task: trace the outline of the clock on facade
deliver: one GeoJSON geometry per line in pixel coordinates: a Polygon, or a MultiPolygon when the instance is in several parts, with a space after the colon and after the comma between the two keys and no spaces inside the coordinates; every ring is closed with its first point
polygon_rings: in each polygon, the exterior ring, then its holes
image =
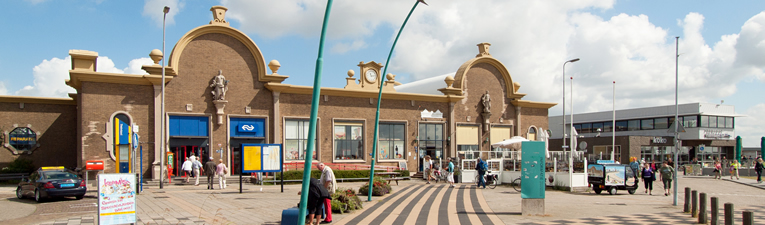
{"type": "Polygon", "coordinates": [[[375,70],[371,69],[370,69],[365,72],[365,77],[367,81],[368,82],[372,83],[376,82],[377,76],[377,72],[375,70]]]}

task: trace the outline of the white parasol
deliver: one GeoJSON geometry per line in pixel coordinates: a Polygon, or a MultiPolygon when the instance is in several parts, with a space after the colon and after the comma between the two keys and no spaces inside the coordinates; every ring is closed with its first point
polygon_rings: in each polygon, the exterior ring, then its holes
{"type": "Polygon", "coordinates": [[[494,147],[500,148],[519,149],[521,148],[521,142],[528,141],[530,141],[527,139],[519,136],[515,136],[509,139],[506,139],[500,142],[492,144],[491,146],[494,147]]]}

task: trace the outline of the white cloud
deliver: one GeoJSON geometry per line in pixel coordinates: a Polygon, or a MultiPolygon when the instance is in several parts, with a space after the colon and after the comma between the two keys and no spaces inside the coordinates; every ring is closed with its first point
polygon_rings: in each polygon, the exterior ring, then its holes
{"type": "MultiPolygon", "coordinates": [[[[33,85],[26,86],[15,92],[15,95],[28,96],[51,97],[68,97],[68,93],[76,93],[75,89],[65,84],[65,80],[69,79],[69,71],[71,68],[71,59],[68,55],[65,59],[55,58],[48,60],[44,60],[39,64],[33,68],[33,76],[34,78],[33,85]]],[[[129,62],[129,66],[123,69],[116,68],[114,62],[106,56],[98,56],[96,68],[97,72],[138,74],[145,74],[147,73],[139,68],[143,65],[154,63],[148,58],[142,58],[134,59],[129,62]]],[[[5,89],[1,82],[0,84],[0,95],[5,89]]]]}
{"type": "Polygon", "coordinates": [[[33,5],[38,5],[36,4],[42,3],[48,0],[24,0],[27,2],[31,3],[33,5]]]}
{"type": "Polygon", "coordinates": [[[4,82],[0,82],[0,95],[8,95],[8,92],[6,87],[5,86],[4,82]]]}
{"type": "Polygon", "coordinates": [[[345,53],[349,51],[353,51],[363,49],[367,47],[367,43],[362,40],[357,40],[350,43],[338,43],[334,45],[331,49],[331,52],[340,54],[345,53]]]}
{"type": "Polygon", "coordinates": [[[741,136],[744,147],[759,147],[761,137],[765,136],[762,127],[765,127],[765,120],[761,120],[765,117],[765,103],[761,103],[749,108],[745,113],[743,113],[746,117],[738,117],[735,122],[735,126],[736,135],[741,136]]]}
{"type": "Polygon", "coordinates": [[[175,23],[174,18],[180,11],[182,11],[185,5],[185,0],[146,0],[144,4],[143,16],[150,17],[160,27],[162,27],[163,20],[164,14],[163,10],[165,6],[170,7],[166,20],[166,25],[171,25],[175,23]]]}

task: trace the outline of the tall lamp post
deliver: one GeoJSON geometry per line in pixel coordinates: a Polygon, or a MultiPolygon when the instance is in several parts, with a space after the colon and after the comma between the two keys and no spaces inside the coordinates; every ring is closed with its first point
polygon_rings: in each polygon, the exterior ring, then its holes
{"type": "Polygon", "coordinates": [[[613,158],[615,158],[615,114],[615,81],[613,81],[613,85],[612,104],[612,127],[611,125],[612,133],[612,140],[611,159],[613,161],[617,161],[613,158]]]}
{"type": "Polygon", "coordinates": [[[166,167],[164,161],[166,156],[165,147],[165,67],[166,61],[165,46],[165,32],[166,16],[169,12],[170,8],[166,5],[163,10],[163,29],[162,52],[163,56],[162,61],[162,72],[161,95],[161,131],[160,150],[161,154],[160,165],[160,179],[159,188],[163,189],[164,171],[166,167]]]}
{"type": "Polygon", "coordinates": [[[563,110],[562,119],[563,119],[562,126],[562,150],[565,151],[565,149],[569,146],[566,146],[566,134],[565,127],[566,129],[565,118],[565,67],[567,63],[571,63],[576,62],[580,60],[579,58],[575,58],[564,62],[563,67],[562,83],[563,89],[563,97],[562,106],[563,110]]]}
{"type": "Polygon", "coordinates": [[[379,130],[378,131],[380,114],[381,97],[383,86],[382,78],[386,76],[387,72],[387,68],[389,68],[389,63],[392,53],[401,34],[408,20],[415,9],[419,3],[428,4],[423,0],[417,0],[407,16],[400,29],[393,43],[385,64],[385,67],[382,74],[380,75],[381,79],[378,95],[375,121],[374,136],[372,152],[371,160],[370,175],[368,193],[368,201],[372,201],[373,182],[374,174],[375,163],[377,154],[377,149],[379,130]]]}
{"type": "MultiPolygon", "coordinates": [[[[678,51],[679,40],[679,36],[676,36],[676,55],[675,53],[676,59],[676,75],[675,98],[676,113],[674,123],[675,124],[674,131],[674,144],[675,148],[674,161],[674,165],[669,165],[675,167],[673,168],[678,168],[678,154],[680,146],[680,142],[678,139],[678,128],[680,124],[678,124],[678,111],[679,113],[678,104],[678,60],[679,56],[678,51]]],[[[677,171],[673,175],[673,180],[674,184],[673,191],[673,206],[677,206],[678,197],[677,196],[677,171]]]]}
{"type": "Polygon", "coordinates": [[[305,224],[305,221],[307,213],[307,203],[308,197],[313,151],[316,145],[315,143],[317,120],[321,81],[321,75],[323,64],[323,52],[326,30],[333,0],[328,0],[323,21],[321,33],[317,60],[316,61],[311,110],[310,115],[308,142],[307,144],[308,148],[305,154],[305,158],[299,208],[298,224],[305,224]]]}

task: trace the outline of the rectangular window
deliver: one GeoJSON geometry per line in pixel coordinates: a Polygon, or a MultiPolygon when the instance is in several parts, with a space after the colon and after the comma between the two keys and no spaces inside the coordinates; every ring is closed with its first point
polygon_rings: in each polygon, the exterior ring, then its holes
{"type": "Polygon", "coordinates": [[[616,131],[628,131],[628,121],[617,121],[616,124],[616,131]]]}
{"type": "Polygon", "coordinates": [[[633,131],[640,130],[641,126],[640,125],[640,120],[629,120],[628,123],[628,129],[629,131],[633,131]]]}
{"type": "MultiPolygon", "coordinates": [[[[444,142],[443,137],[443,124],[421,123],[419,125],[418,142],[420,153],[419,153],[421,158],[424,158],[425,155],[430,155],[434,159],[440,159],[443,155],[443,147],[444,142]]],[[[460,135],[457,133],[457,141],[459,142],[460,135]]],[[[475,139],[479,138],[476,135],[475,139]]]]}
{"type": "Polygon", "coordinates": [[[580,133],[592,133],[593,129],[592,131],[592,124],[590,123],[584,123],[580,125],[582,126],[580,133]]]}
{"type": "Polygon", "coordinates": [[[605,132],[603,128],[603,124],[605,123],[592,123],[592,132],[596,133],[601,132],[605,132]]]}
{"type": "Polygon", "coordinates": [[[603,132],[612,132],[613,126],[612,127],[613,123],[610,121],[608,122],[604,122],[603,125],[603,132]]]}
{"type": "Polygon", "coordinates": [[[654,121],[654,129],[668,129],[670,124],[668,122],[668,118],[655,118],[654,121]]]}
{"type": "Polygon", "coordinates": [[[725,117],[725,128],[728,128],[733,129],[734,127],[734,118],[732,117],[725,117]]]}
{"type": "Polygon", "coordinates": [[[358,159],[363,160],[365,155],[364,152],[364,144],[363,125],[360,123],[340,123],[336,122],[334,128],[334,143],[335,147],[334,151],[335,159],[340,160],[351,160],[358,159]]]}
{"type": "Polygon", "coordinates": [[[404,146],[405,140],[405,124],[395,123],[380,123],[379,126],[378,159],[404,159],[405,155],[405,150],[404,146]]]}
{"type": "Polygon", "coordinates": [[[650,130],[654,129],[654,123],[653,119],[642,119],[641,122],[641,130],[650,130]]]}
{"type": "MultiPolygon", "coordinates": [[[[289,119],[285,121],[285,142],[284,146],[285,150],[285,160],[305,160],[305,156],[307,148],[309,128],[310,120],[289,119]]],[[[319,145],[317,144],[312,153],[312,157],[315,161],[318,159],[317,150],[319,145]]],[[[313,143],[317,143],[316,141],[313,143]]]]}
{"type": "Polygon", "coordinates": [[[709,127],[709,116],[700,116],[700,122],[701,120],[700,126],[703,127],[709,127]]]}
{"type": "Polygon", "coordinates": [[[709,116],[709,127],[712,128],[717,128],[718,126],[718,122],[717,118],[719,117],[716,116],[709,116]]]}
{"type": "Polygon", "coordinates": [[[694,116],[685,116],[682,118],[683,124],[684,127],[687,128],[698,127],[698,122],[697,124],[698,118],[698,116],[694,116]]]}
{"type": "Polygon", "coordinates": [[[574,124],[574,128],[578,133],[582,133],[582,124],[574,124]]]}

